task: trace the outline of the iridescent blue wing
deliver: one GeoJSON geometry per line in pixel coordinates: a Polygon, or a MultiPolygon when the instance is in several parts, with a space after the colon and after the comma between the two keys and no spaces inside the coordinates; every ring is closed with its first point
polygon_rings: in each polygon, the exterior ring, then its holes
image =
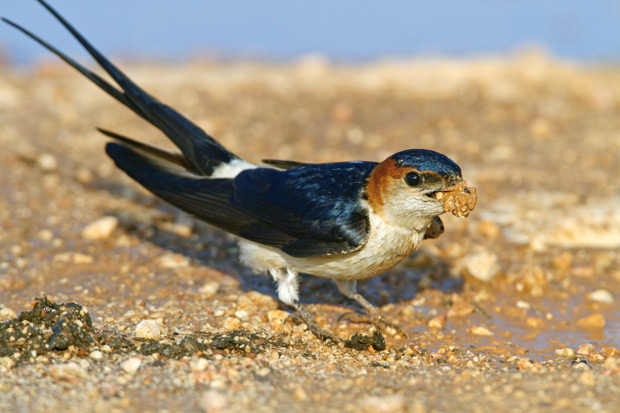
{"type": "Polygon", "coordinates": [[[376,164],[369,162],[349,162],[343,163],[305,165],[285,171],[263,168],[242,171],[234,180],[234,196],[231,201],[231,205],[241,211],[258,219],[259,223],[242,228],[239,235],[245,238],[270,245],[271,240],[263,238],[263,229],[274,228],[290,237],[286,243],[277,246],[290,255],[301,257],[315,257],[350,252],[364,245],[368,237],[369,221],[367,208],[361,203],[362,193],[368,176],[376,164]]]}
{"type": "Polygon", "coordinates": [[[320,257],[354,251],[364,245],[368,237],[369,225],[368,212],[360,202],[365,180],[376,164],[361,162],[333,164],[307,165],[286,171],[263,168],[258,168],[244,171],[233,179],[217,179],[205,178],[190,172],[167,153],[159,155],[157,149],[129,146],[127,142],[120,144],[110,142],[105,149],[118,166],[139,183],[159,197],[202,220],[248,240],[277,248],[294,257],[320,257]]]}

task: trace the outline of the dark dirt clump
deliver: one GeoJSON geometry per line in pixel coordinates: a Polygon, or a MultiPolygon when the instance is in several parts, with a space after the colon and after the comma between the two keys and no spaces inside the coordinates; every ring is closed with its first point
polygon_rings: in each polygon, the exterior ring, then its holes
{"type": "Polygon", "coordinates": [[[0,324],[0,356],[14,356],[19,352],[19,358],[28,358],[54,351],[63,351],[68,349],[72,346],[77,349],[86,351],[95,341],[92,324],[90,316],[85,308],[75,303],[57,304],[45,297],[36,299],[32,310],[21,313],[18,317],[0,324]]]}
{"type": "Polygon", "coordinates": [[[208,333],[201,337],[188,336],[174,343],[164,343],[154,340],[149,340],[141,344],[138,343],[136,350],[143,355],[149,355],[158,353],[168,358],[177,359],[192,355],[204,353],[208,351],[231,353],[241,355],[260,354],[273,347],[283,347],[287,345],[282,342],[262,335],[243,330],[235,330],[222,334],[214,334],[208,333]]]}
{"type": "Polygon", "coordinates": [[[385,341],[383,336],[380,331],[375,331],[372,336],[368,336],[361,334],[354,334],[350,340],[345,340],[345,346],[360,351],[368,350],[371,345],[376,351],[382,351],[386,349],[385,341]]]}
{"type": "MultiPolygon", "coordinates": [[[[71,350],[81,356],[85,356],[95,347],[106,345],[118,353],[139,353],[143,355],[151,355],[157,353],[170,359],[177,359],[210,351],[240,354],[259,354],[270,348],[287,346],[282,341],[244,330],[236,330],[222,334],[204,333],[202,337],[189,336],[170,342],[129,338],[121,334],[93,329],[90,316],[85,308],[75,303],[58,304],[45,297],[37,298],[31,311],[22,312],[18,317],[0,324],[0,356],[13,356],[18,359],[25,360],[51,352],[60,352],[71,350]]],[[[364,347],[363,338],[355,341],[358,347],[364,347]]],[[[364,349],[367,349],[373,339],[367,336],[370,340],[364,349]]],[[[380,338],[384,349],[386,344],[380,338]]]]}

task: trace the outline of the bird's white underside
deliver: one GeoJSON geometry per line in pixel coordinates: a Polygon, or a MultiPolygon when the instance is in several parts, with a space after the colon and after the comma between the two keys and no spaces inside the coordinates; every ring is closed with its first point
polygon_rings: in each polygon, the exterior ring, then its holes
{"type": "Polygon", "coordinates": [[[298,300],[298,294],[297,273],[303,273],[346,282],[366,279],[381,273],[393,267],[418,248],[424,237],[424,233],[412,228],[406,228],[391,226],[371,211],[370,216],[370,234],[367,243],[359,249],[349,253],[318,258],[299,258],[290,256],[276,248],[266,246],[246,240],[239,240],[241,262],[258,272],[269,272],[277,283],[278,293],[280,300],[289,305],[298,300]]]}

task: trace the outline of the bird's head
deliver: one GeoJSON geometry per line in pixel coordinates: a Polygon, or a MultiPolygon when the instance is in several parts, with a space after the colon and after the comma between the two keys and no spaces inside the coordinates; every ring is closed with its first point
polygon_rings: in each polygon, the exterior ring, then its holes
{"type": "MultiPolygon", "coordinates": [[[[377,214],[394,225],[413,227],[420,230],[424,230],[432,218],[445,212],[444,203],[441,199],[444,192],[453,191],[459,184],[463,184],[460,167],[445,155],[429,150],[414,149],[396,153],[377,165],[368,178],[365,194],[368,203],[373,212],[377,214]]],[[[466,194],[469,189],[465,188],[466,194]]]]}

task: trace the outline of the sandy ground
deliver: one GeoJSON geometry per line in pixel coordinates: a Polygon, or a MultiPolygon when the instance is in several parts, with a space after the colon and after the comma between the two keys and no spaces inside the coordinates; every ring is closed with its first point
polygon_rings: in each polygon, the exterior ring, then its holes
{"type": "MultiPolygon", "coordinates": [[[[234,239],[156,200],[121,173],[103,153],[105,139],[93,129],[96,125],[153,143],[169,146],[164,136],[61,64],[45,64],[28,73],[9,66],[0,67],[0,317],[0,372],[0,411],[345,411],[378,412],[469,411],[620,411],[620,69],[563,64],[533,52],[508,58],[461,61],[388,61],[356,66],[334,66],[314,57],[290,64],[195,62],[181,65],[125,64],[123,69],[151,93],[182,112],[238,154],[251,161],[270,158],[318,162],[365,159],[379,161],[398,150],[425,147],[443,152],[460,164],[468,182],[478,188],[478,207],[468,219],[445,217],[446,233],[391,271],[360,284],[360,291],[409,332],[409,338],[384,333],[386,349],[355,349],[319,342],[307,330],[288,319],[288,311],[277,303],[271,281],[238,264],[234,239]],[[73,302],[83,307],[55,306],[73,302]]],[[[358,308],[339,295],[329,280],[302,278],[302,300],[323,325],[344,338],[374,333],[370,325],[339,320],[339,315],[358,308]]]]}

